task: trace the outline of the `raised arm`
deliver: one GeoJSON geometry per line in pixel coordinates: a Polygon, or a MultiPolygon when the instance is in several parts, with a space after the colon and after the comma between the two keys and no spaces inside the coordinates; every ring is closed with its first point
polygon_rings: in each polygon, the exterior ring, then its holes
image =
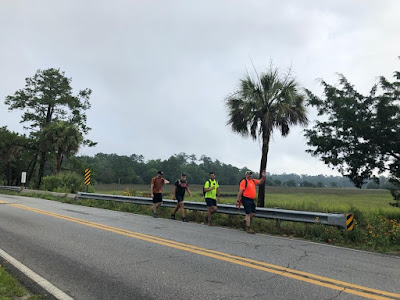
{"type": "Polygon", "coordinates": [[[260,185],[264,183],[266,179],[266,172],[264,169],[261,173],[262,177],[257,185],[260,185]]]}

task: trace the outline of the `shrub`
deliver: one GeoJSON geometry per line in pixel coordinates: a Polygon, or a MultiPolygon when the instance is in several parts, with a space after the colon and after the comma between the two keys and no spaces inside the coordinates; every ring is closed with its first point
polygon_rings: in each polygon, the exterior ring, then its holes
{"type": "Polygon", "coordinates": [[[42,181],[41,189],[55,192],[68,193],[75,193],[79,191],[85,191],[86,187],[83,182],[83,177],[76,173],[69,172],[65,173],[61,173],[57,175],[52,175],[44,177],[42,181]]]}

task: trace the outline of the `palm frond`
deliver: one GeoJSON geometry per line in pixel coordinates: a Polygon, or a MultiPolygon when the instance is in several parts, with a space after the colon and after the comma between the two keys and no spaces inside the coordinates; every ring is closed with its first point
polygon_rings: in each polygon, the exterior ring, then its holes
{"type": "Polygon", "coordinates": [[[255,82],[248,74],[240,81],[239,89],[234,95],[227,98],[226,103],[229,113],[229,118],[227,124],[231,126],[232,130],[246,136],[250,135],[254,139],[262,135],[264,131],[272,133],[275,127],[281,132],[282,136],[286,136],[290,131],[290,127],[294,125],[300,125],[304,126],[308,123],[307,114],[304,101],[304,96],[300,91],[296,81],[288,75],[282,80],[279,76],[278,70],[271,68],[265,73],[261,73],[255,82]]]}

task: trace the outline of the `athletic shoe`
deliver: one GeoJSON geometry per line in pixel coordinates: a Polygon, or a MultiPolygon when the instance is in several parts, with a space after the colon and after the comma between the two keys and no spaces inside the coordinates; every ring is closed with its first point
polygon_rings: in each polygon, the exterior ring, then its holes
{"type": "Polygon", "coordinates": [[[186,219],[188,218],[183,218],[182,221],[185,222],[190,222],[186,219]]]}
{"type": "Polygon", "coordinates": [[[175,220],[176,218],[175,219],[175,214],[171,214],[171,219],[175,220]]]}
{"type": "Polygon", "coordinates": [[[250,234],[255,234],[255,232],[251,227],[247,227],[246,232],[250,234]]]}
{"type": "Polygon", "coordinates": [[[153,213],[153,217],[155,218],[159,218],[158,217],[157,213],[153,213]]]}

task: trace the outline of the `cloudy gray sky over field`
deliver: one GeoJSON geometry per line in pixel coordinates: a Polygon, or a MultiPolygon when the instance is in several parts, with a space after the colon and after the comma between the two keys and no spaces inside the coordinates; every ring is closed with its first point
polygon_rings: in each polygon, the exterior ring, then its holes
{"type": "MultiPolygon", "coordinates": [[[[389,76],[400,67],[400,0],[372,1],[359,0],[313,1],[222,0],[202,1],[96,1],[54,1],[2,0],[0,4],[0,126],[7,126],[11,130],[24,133],[20,120],[21,112],[8,112],[4,99],[25,85],[25,78],[33,76],[38,69],[59,68],[71,79],[74,92],[86,88],[94,90],[91,99],[92,107],[88,114],[88,125],[93,128],[88,137],[99,144],[94,148],[82,148],[78,154],[94,155],[99,152],[125,155],[142,154],[147,159],[159,158],[164,159],[180,152],[199,156],[203,154],[226,163],[258,170],[261,147],[259,142],[244,138],[232,132],[226,124],[228,115],[223,100],[237,88],[239,80],[248,71],[252,73],[252,62],[258,71],[266,70],[272,62],[283,74],[291,66],[293,74],[301,85],[321,95],[317,79],[322,78],[331,83],[337,82],[337,73],[343,73],[362,93],[367,93],[379,75],[389,76]]],[[[282,139],[277,132],[271,142],[267,171],[271,173],[326,174],[338,175],[306,152],[307,147],[301,128],[293,128],[288,137],[282,139]]],[[[314,110],[309,110],[309,118],[312,122],[316,117],[314,110]]]]}

